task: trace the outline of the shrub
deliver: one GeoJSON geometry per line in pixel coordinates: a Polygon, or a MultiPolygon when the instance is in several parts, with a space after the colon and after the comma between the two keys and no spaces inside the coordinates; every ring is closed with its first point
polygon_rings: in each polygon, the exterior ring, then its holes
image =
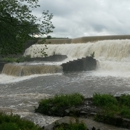
{"type": "Polygon", "coordinates": [[[117,98],[112,96],[113,95],[105,94],[96,94],[93,96],[93,100],[94,104],[100,107],[100,111],[96,114],[95,119],[95,120],[118,126],[126,127],[130,126],[127,124],[130,122],[124,123],[123,122],[122,116],[124,118],[129,118],[130,120],[130,95],[121,95],[121,96],[117,98]]]}
{"type": "Polygon", "coordinates": [[[68,94],[64,95],[65,94],[61,95],[57,95],[53,97],[55,98],[46,99],[42,99],[39,103],[39,106],[35,111],[43,114],[54,115],[64,114],[65,109],[69,108],[73,106],[79,105],[83,103],[84,97],[81,95],[77,93],[73,93],[75,94],[66,95],[68,94]]]}
{"type": "Polygon", "coordinates": [[[101,94],[103,95],[95,93],[93,96],[93,103],[98,106],[103,106],[101,107],[105,106],[103,107],[108,106],[117,105],[118,103],[118,102],[115,97],[109,94],[101,94]]]}
{"type": "Polygon", "coordinates": [[[120,101],[119,99],[120,104],[130,107],[130,95],[124,95],[124,94],[120,96],[120,101]]]}
{"type": "Polygon", "coordinates": [[[129,118],[130,120],[130,108],[126,106],[122,106],[119,113],[120,115],[126,118],[129,118]]]}

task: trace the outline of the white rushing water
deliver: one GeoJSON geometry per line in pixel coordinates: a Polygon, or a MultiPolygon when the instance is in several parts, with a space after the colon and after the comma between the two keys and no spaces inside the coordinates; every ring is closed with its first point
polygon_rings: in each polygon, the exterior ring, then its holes
{"type": "MultiPolygon", "coordinates": [[[[45,50],[48,55],[49,56],[55,54],[67,55],[68,57],[69,58],[65,61],[62,62],[65,62],[71,60],[80,58],[84,57],[89,56],[93,53],[95,58],[98,62],[98,71],[103,71],[104,73],[109,71],[113,72],[110,74],[114,75],[112,74],[114,73],[120,76],[130,76],[130,40],[103,40],[101,41],[93,42],[73,44],[48,44],[47,47],[48,49],[45,50]]],[[[42,57],[42,51],[41,51],[44,47],[44,45],[40,45],[36,44],[30,47],[25,51],[24,56],[29,55],[32,57],[42,57]]]]}
{"type": "MultiPolygon", "coordinates": [[[[67,55],[68,57],[67,59],[61,62],[47,62],[29,63],[34,65],[37,64],[46,64],[51,65],[51,64],[55,65],[59,65],[66,62],[70,60],[76,59],[84,57],[89,56],[94,52],[94,57],[98,62],[98,67],[94,74],[96,76],[105,76],[124,77],[130,77],[130,40],[101,40],[103,41],[93,42],[73,44],[48,44],[47,47],[48,49],[45,50],[49,57],[50,55],[56,54],[67,55]]],[[[40,76],[44,76],[42,75],[35,75],[20,77],[9,76],[2,74],[0,74],[0,83],[4,84],[9,83],[17,82],[40,76]]],[[[30,55],[32,57],[42,57],[42,51],[44,47],[44,45],[35,44],[25,50],[24,56],[30,55]]],[[[44,74],[45,76],[51,74],[44,74]]]]}
{"type": "Polygon", "coordinates": [[[4,84],[15,83],[26,80],[32,79],[36,77],[46,76],[55,75],[61,75],[61,73],[57,73],[53,74],[38,74],[26,76],[19,77],[15,76],[12,76],[4,74],[0,74],[0,84],[4,84]]]}

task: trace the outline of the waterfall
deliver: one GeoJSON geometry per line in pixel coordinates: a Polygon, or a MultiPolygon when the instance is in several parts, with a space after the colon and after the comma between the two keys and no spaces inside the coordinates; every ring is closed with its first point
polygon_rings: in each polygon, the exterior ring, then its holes
{"type": "MultiPolygon", "coordinates": [[[[45,51],[48,55],[49,56],[55,54],[59,54],[66,55],[68,56],[68,60],[71,60],[84,57],[89,56],[94,52],[95,55],[94,56],[97,61],[98,59],[98,69],[105,70],[124,71],[130,71],[130,40],[126,40],[128,39],[124,40],[104,40],[95,42],[79,43],[73,44],[75,43],[69,44],[48,44],[47,47],[49,49],[45,49],[45,51]]],[[[32,57],[42,57],[42,50],[44,49],[44,45],[39,44],[35,44],[25,50],[24,56],[29,55],[32,57]]]]}
{"type": "Polygon", "coordinates": [[[41,64],[34,65],[36,64],[31,65],[27,64],[28,65],[24,64],[20,64],[16,63],[12,64],[8,63],[9,64],[5,64],[4,69],[3,67],[2,73],[9,75],[16,76],[26,76],[34,74],[46,74],[50,73],[48,74],[55,73],[60,73],[62,72],[62,68],[61,66],[51,65],[52,66],[48,65],[39,65],[41,64]]]}

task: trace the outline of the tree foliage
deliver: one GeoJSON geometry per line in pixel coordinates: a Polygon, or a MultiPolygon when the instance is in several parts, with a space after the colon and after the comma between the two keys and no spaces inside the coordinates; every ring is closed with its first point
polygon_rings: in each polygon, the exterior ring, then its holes
{"type": "Polygon", "coordinates": [[[38,2],[38,0],[0,0],[0,53],[1,55],[14,54],[20,53],[22,52],[24,48],[24,44],[28,39],[33,38],[33,37],[35,34],[40,35],[47,34],[51,32],[54,27],[51,21],[51,20],[53,16],[54,15],[50,14],[48,10],[41,13],[41,17],[35,17],[37,16],[33,15],[32,10],[33,10],[39,7],[38,2]]]}

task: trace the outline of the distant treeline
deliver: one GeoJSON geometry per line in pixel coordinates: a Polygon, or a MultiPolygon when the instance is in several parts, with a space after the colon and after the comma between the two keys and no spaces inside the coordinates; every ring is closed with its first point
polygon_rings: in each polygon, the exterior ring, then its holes
{"type": "Polygon", "coordinates": [[[38,43],[36,42],[41,41],[41,43],[52,44],[62,44],[71,43],[69,44],[74,43],[80,43],[95,42],[101,40],[116,40],[120,39],[118,40],[125,39],[130,39],[130,35],[113,35],[109,36],[94,36],[82,37],[70,39],[71,38],[59,37],[53,37],[49,36],[45,38],[36,38],[32,40],[26,42],[25,47],[26,48],[27,48],[33,44],[38,43]]]}
{"type": "Polygon", "coordinates": [[[102,40],[112,40],[121,39],[119,40],[124,39],[130,39],[130,35],[112,35],[108,36],[95,36],[81,37],[72,39],[66,38],[56,38],[46,39],[46,43],[54,44],[58,44],[73,43],[81,43],[92,42],[102,40]]]}

